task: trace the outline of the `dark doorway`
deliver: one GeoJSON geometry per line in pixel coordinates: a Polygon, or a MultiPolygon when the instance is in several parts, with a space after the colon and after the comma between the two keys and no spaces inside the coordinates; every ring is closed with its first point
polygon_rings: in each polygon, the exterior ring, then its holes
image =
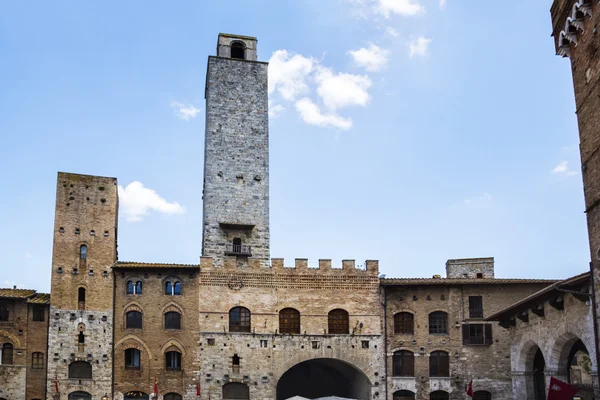
{"type": "Polygon", "coordinates": [[[223,385],[222,390],[223,392],[221,397],[225,400],[244,400],[249,399],[249,388],[246,384],[240,383],[231,382],[223,385]]]}
{"type": "Polygon", "coordinates": [[[149,400],[149,395],[143,392],[139,391],[129,391],[124,394],[124,400],[149,400]]]}
{"type": "Polygon", "coordinates": [[[533,367],[534,400],[545,400],[546,398],[545,370],[545,361],[542,353],[540,349],[538,348],[534,356],[533,367]]]}
{"type": "Polygon", "coordinates": [[[314,359],[297,364],[284,373],[277,384],[277,400],[284,400],[294,396],[301,396],[311,399],[329,396],[334,396],[365,400],[370,399],[371,384],[367,377],[362,372],[351,365],[342,361],[333,359],[314,359]]]}

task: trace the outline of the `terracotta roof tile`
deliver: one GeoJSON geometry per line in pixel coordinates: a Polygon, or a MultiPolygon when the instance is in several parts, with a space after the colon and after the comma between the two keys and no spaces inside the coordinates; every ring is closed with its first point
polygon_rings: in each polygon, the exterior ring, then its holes
{"type": "Polygon", "coordinates": [[[28,303],[39,304],[49,304],[50,302],[50,294],[42,293],[37,293],[32,297],[30,297],[27,301],[28,303]]]}
{"type": "Polygon", "coordinates": [[[157,263],[130,262],[120,261],[116,263],[111,267],[116,269],[123,268],[166,268],[164,269],[173,268],[200,269],[200,264],[179,264],[157,263]]]}
{"type": "Polygon", "coordinates": [[[482,285],[505,284],[533,284],[538,283],[551,285],[559,280],[541,279],[512,279],[500,278],[496,279],[484,278],[381,278],[380,281],[381,285],[386,286],[399,286],[404,285],[408,286],[431,285],[482,285]]]}
{"type": "Polygon", "coordinates": [[[36,292],[35,290],[27,289],[16,289],[4,288],[0,288],[0,297],[5,298],[21,298],[25,299],[34,295],[36,292]]]}

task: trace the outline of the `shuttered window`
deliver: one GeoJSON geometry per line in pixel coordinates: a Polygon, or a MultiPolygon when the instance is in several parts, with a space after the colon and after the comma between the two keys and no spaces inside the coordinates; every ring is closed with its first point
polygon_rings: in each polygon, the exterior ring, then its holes
{"type": "Polygon", "coordinates": [[[493,342],[492,328],[492,324],[464,324],[462,327],[463,341],[463,345],[491,345],[493,342]]]}

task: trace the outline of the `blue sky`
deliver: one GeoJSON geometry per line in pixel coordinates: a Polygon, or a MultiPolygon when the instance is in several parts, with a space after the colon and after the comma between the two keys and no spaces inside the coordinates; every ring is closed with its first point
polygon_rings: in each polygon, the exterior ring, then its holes
{"type": "Polygon", "coordinates": [[[0,213],[2,254],[0,286],[14,284],[49,291],[56,176],[61,171],[117,177],[124,190],[119,226],[119,256],[121,260],[197,263],[201,248],[204,105],[203,92],[208,55],[214,55],[219,31],[258,36],[259,60],[270,61],[271,105],[270,136],[272,257],[285,257],[290,266],[295,258],[308,258],[313,265],[319,258],[346,259],[380,259],[380,270],[388,276],[426,277],[443,272],[447,258],[495,256],[497,277],[567,277],[587,270],[589,261],[578,148],[578,138],[569,60],[554,56],[548,1],[470,3],[453,0],[365,0],[285,1],[250,0],[227,2],[4,2],[0,14],[0,167],[4,171],[0,213]]]}

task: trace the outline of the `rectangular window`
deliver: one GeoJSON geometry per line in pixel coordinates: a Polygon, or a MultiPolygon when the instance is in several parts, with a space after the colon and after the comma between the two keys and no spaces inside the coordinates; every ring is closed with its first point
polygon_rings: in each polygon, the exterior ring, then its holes
{"type": "Polygon", "coordinates": [[[260,347],[263,348],[267,348],[268,346],[268,341],[266,340],[260,340],[260,347]]]}
{"type": "Polygon", "coordinates": [[[483,318],[483,309],[482,296],[469,296],[469,317],[472,318],[483,318]]]}
{"type": "Polygon", "coordinates": [[[39,352],[35,352],[33,353],[32,354],[32,368],[35,369],[43,369],[44,367],[44,357],[43,353],[39,352]]]}
{"type": "Polygon", "coordinates": [[[463,334],[463,345],[490,345],[493,343],[492,328],[492,324],[464,324],[462,328],[463,334]]]}
{"type": "Polygon", "coordinates": [[[0,321],[3,322],[7,322],[9,319],[9,308],[7,303],[5,302],[0,302],[0,321]]]}
{"type": "Polygon", "coordinates": [[[43,306],[34,305],[32,309],[32,320],[36,322],[44,322],[45,318],[45,307],[43,306]]]}

